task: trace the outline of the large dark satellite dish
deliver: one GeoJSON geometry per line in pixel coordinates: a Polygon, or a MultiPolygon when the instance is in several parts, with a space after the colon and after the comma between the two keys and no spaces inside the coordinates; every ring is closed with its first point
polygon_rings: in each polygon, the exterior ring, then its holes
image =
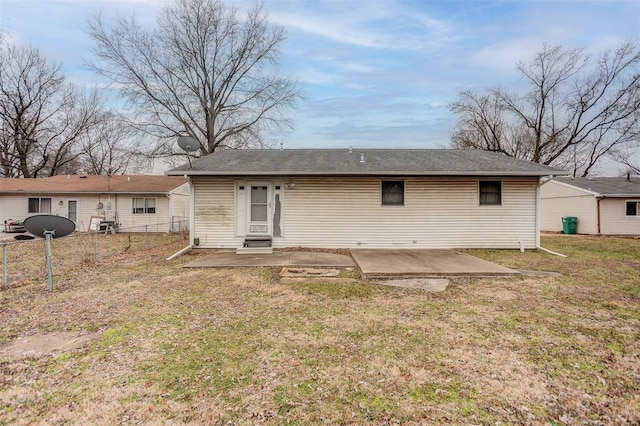
{"type": "Polygon", "coordinates": [[[46,242],[46,252],[48,276],[49,287],[49,291],[53,291],[53,276],[51,256],[51,239],[64,237],[72,233],[75,229],[75,223],[69,219],[60,216],[50,215],[36,215],[27,218],[23,221],[23,225],[29,233],[44,238],[46,242]]]}
{"type": "Polygon", "coordinates": [[[23,222],[23,225],[29,233],[44,238],[47,233],[53,238],[60,238],[71,234],[75,229],[75,223],[69,219],[60,216],[50,215],[37,215],[26,218],[23,222]]]}
{"type": "Polygon", "coordinates": [[[179,147],[185,151],[189,152],[196,151],[200,148],[200,142],[196,139],[192,137],[188,136],[180,136],[177,141],[179,147]]]}

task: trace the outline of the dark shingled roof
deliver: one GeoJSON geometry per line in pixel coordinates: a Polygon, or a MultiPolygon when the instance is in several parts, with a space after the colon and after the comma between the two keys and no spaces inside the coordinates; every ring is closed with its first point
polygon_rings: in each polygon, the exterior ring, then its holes
{"type": "Polygon", "coordinates": [[[353,149],[351,153],[346,149],[249,149],[245,150],[222,150],[193,161],[192,168],[187,164],[168,171],[167,175],[237,175],[260,176],[305,175],[369,176],[376,175],[433,176],[532,176],[567,175],[568,172],[536,163],[520,160],[498,153],[476,150],[416,149],[353,149]]]}
{"type": "Polygon", "coordinates": [[[603,196],[616,197],[640,197],[640,176],[632,176],[628,182],[626,177],[599,177],[577,178],[558,178],[554,180],[579,188],[596,193],[603,196]]]}

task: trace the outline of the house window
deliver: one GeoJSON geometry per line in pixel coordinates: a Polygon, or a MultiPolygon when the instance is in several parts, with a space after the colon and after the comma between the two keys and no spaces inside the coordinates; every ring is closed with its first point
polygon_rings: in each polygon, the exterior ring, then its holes
{"type": "Polygon", "coordinates": [[[502,185],[502,181],[479,181],[479,205],[501,205],[502,185]]]}
{"type": "Polygon", "coordinates": [[[28,213],[44,213],[51,214],[51,198],[41,198],[36,197],[32,198],[28,198],[28,213]]]}
{"type": "Polygon", "coordinates": [[[156,214],[156,198],[133,198],[133,214],[156,214]]]}
{"type": "Polygon", "coordinates": [[[382,205],[404,205],[404,181],[381,181],[382,205]]]}
{"type": "Polygon", "coordinates": [[[626,216],[640,216],[640,201],[626,201],[625,212],[626,210],[626,216]]]}

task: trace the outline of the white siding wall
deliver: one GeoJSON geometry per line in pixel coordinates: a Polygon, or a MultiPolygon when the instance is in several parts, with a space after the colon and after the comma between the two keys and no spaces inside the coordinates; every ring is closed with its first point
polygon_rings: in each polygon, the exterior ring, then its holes
{"type": "Polygon", "coordinates": [[[144,232],[147,225],[149,232],[168,232],[170,229],[170,220],[169,197],[163,194],[137,194],[133,195],[117,195],[117,202],[118,222],[125,231],[136,232],[144,232]],[[156,212],[153,214],[133,214],[133,198],[155,198],[156,202],[156,212]]]}
{"type": "MultiPolygon", "coordinates": [[[[76,231],[88,231],[92,215],[102,215],[103,211],[96,208],[99,202],[103,203],[103,209],[117,210],[120,227],[135,232],[144,232],[144,226],[149,225],[149,231],[158,232],[165,232],[169,231],[170,216],[169,199],[166,195],[152,194],[131,195],[111,194],[94,195],[78,194],[50,194],[0,195],[0,218],[3,224],[5,219],[23,219],[32,215],[28,211],[28,197],[47,197],[52,199],[52,214],[67,217],[67,200],[78,200],[78,219],[76,223],[76,231]],[[132,197],[156,198],[156,214],[132,214],[132,197]],[[136,227],[133,229],[126,228],[136,227]]],[[[184,216],[188,216],[188,195],[183,197],[186,205],[186,211],[181,208],[180,213],[184,212],[184,216]]]]}
{"type": "Polygon", "coordinates": [[[67,200],[76,200],[77,204],[78,214],[76,222],[76,231],[88,232],[92,215],[98,215],[101,213],[96,208],[99,202],[103,202],[106,205],[105,197],[100,197],[97,195],[72,195],[53,196],[54,207],[58,205],[55,200],[59,198],[65,200],[65,204],[61,211],[55,211],[52,213],[67,217],[67,200]]]}
{"type": "MultiPolygon", "coordinates": [[[[601,200],[601,232],[605,235],[640,235],[640,216],[626,216],[625,201],[630,201],[634,200],[633,198],[623,199],[618,199],[611,198],[601,200]]],[[[640,201],[640,199],[635,199],[636,201],[640,201]]]]}
{"type": "MultiPolygon", "coordinates": [[[[96,207],[100,199],[98,196],[86,195],[46,194],[14,195],[7,194],[0,196],[0,214],[2,221],[11,218],[11,219],[22,220],[32,215],[28,210],[28,198],[33,197],[52,198],[51,214],[67,217],[67,200],[77,200],[78,216],[76,222],[76,230],[81,231],[87,231],[89,226],[91,215],[95,215],[99,214],[96,207]]],[[[102,199],[104,203],[104,196],[102,199]]]]}
{"type": "MultiPolygon", "coordinates": [[[[4,221],[10,219],[17,220],[21,220],[29,216],[27,196],[23,195],[2,195],[0,198],[0,219],[4,225],[4,221]]],[[[52,209],[57,207],[56,201],[52,200],[53,204],[52,209]]]]}
{"type": "MultiPolygon", "coordinates": [[[[478,182],[474,179],[405,179],[405,206],[381,206],[380,193],[380,179],[370,178],[294,178],[295,188],[285,190],[283,201],[283,237],[274,239],[274,247],[293,246],[347,248],[363,247],[376,248],[461,248],[465,247],[518,248],[520,239],[527,248],[535,248],[535,196],[537,180],[503,180],[502,206],[478,206],[478,182]]],[[[240,247],[244,238],[235,235],[235,187],[233,179],[195,178],[195,222],[194,237],[200,238],[200,247],[240,247]]]]}
{"type": "Polygon", "coordinates": [[[541,231],[558,232],[563,230],[562,221],[562,217],[572,216],[578,218],[578,225],[577,232],[583,234],[597,234],[597,202],[594,195],[581,190],[572,188],[554,181],[549,181],[542,185],[540,189],[541,199],[541,231]]]}

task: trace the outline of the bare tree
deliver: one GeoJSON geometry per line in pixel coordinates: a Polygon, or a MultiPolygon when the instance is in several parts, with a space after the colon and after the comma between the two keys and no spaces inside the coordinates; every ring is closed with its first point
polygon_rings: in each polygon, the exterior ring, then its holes
{"type": "Polygon", "coordinates": [[[459,95],[459,99],[451,104],[450,108],[459,118],[458,126],[452,136],[451,142],[452,146],[458,149],[473,148],[502,153],[510,156],[525,157],[531,141],[528,133],[521,127],[507,120],[507,111],[499,95],[494,90],[484,94],[478,94],[467,90],[459,95]]]}
{"type": "Polygon", "coordinates": [[[124,174],[134,172],[139,173],[150,168],[151,162],[148,157],[141,153],[132,134],[132,129],[122,123],[122,120],[112,113],[106,113],[97,125],[87,130],[80,139],[82,146],[82,154],[78,159],[76,168],[93,175],[103,175],[124,174]]]}
{"type": "Polygon", "coordinates": [[[22,47],[2,44],[0,49],[0,173],[6,177],[37,177],[42,174],[51,176],[56,174],[69,163],[74,161],[82,152],[77,142],[80,135],[99,120],[100,99],[95,91],[86,96],[66,81],[59,64],[50,64],[42,54],[35,47],[22,47]]]}
{"type": "Polygon", "coordinates": [[[587,175],[600,160],[622,150],[637,150],[640,131],[640,52],[634,43],[628,42],[605,52],[594,62],[582,50],[545,45],[530,63],[518,63],[517,69],[531,89],[525,93],[508,93],[499,88],[489,90],[483,95],[464,91],[450,107],[459,119],[452,137],[453,147],[497,150],[511,156],[549,165],[574,168],[574,174],[587,175]]]}
{"type": "MultiPolygon", "coordinates": [[[[640,154],[637,149],[628,149],[624,150],[616,150],[613,154],[613,159],[619,163],[625,166],[630,173],[640,175],[640,154]]],[[[639,141],[637,145],[640,145],[640,141],[639,141]]]]}
{"type": "Polygon", "coordinates": [[[199,154],[211,153],[220,148],[239,148],[262,145],[264,130],[290,127],[291,123],[285,115],[297,99],[299,90],[296,83],[276,72],[281,45],[285,40],[285,28],[269,24],[261,6],[254,6],[242,20],[233,6],[226,6],[222,0],[178,0],[167,5],[159,16],[154,29],[143,28],[134,18],[128,19],[121,18],[110,28],[100,14],[89,23],[89,33],[95,43],[93,69],[113,82],[127,100],[131,109],[132,125],[146,133],[161,138],[155,154],[167,156],[174,154],[175,137],[181,135],[192,136],[201,142],[199,154]]]}

